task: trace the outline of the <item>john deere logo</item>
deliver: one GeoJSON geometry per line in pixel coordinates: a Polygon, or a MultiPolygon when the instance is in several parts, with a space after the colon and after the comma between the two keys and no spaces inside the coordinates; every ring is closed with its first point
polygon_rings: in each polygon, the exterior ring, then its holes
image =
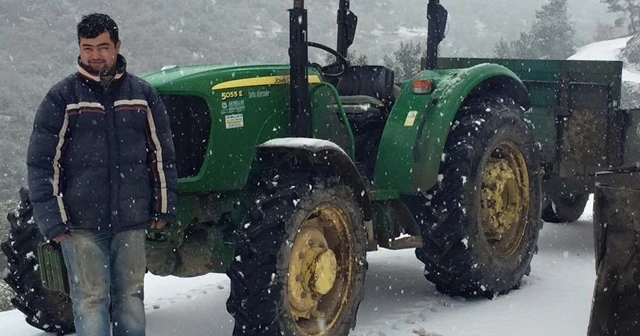
{"type": "Polygon", "coordinates": [[[275,78],[275,83],[276,85],[289,84],[290,82],[290,77],[288,76],[280,76],[275,78]]]}

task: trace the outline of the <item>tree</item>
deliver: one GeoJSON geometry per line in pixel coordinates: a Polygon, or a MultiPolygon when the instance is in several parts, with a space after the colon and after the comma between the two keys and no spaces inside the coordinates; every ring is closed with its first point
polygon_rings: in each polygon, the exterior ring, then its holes
{"type": "Polygon", "coordinates": [[[417,73],[420,68],[421,58],[425,56],[424,53],[425,49],[420,42],[413,43],[412,41],[405,43],[401,41],[400,46],[393,54],[393,57],[384,54],[383,63],[395,72],[395,78],[399,80],[405,80],[417,73]]]}
{"type": "Polygon", "coordinates": [[[640,30],[640,0],[602,0],[600,1],[608,5],[608,11],[614,13],[620,13],[627,18],[621,18],[616,21],[616,25],[621,26],[628,18],[628,24],[627,28],[629,32],[633,34],[637,34],[640,30]]]}
{"type": "Polygon", "coordinates": [[[622,55],[625,57],[628,62],[634,64],[636,68],[640,68],[640,34],[636,34],[628,41],[625,47],[622,51],[622,55]]]}
{"type": "Polygon", "coordinates": [[[347,53],[349,54],[348,58],[351,62],[352,65],[368,65],[368,59],[367,55],[363,54],[357,54],[355,51],[352,56],[351,53],[347,53]]]}
{"type": "Polygon", "coordinates": [[[495,48],[495,52],[498,58],[531,58],[531,56],[534,52],[533,40],[533,36],[528,33],[521,33],[519,39],[514,41],[508,42],[506,40],[502,39],[498,42],[495,48]]]}
{"type": "MultiPolygon", "coordinates": [[[[364,54],[359,54],[357,51],[353,50],[348,50],[347,53],[347,57],[346,57],[349,61],[351,65],[368,65],[368,56],[364,54]]],[[[330,54],[328,54],[325,58],[325,64],[329,64],[334,62],[336,61],[336,57],[330,54]]]]}
{"type": "Polygon", "coordinates": [[[611,25],[603,23],[598,21],[596,24],[596,32],[591,41],[603,41],[613,39],[618,36],[616,36],[616,34],[615,27],[611,25]]]}
{"type": "Polygon", "coordinates": [[[567,7],[567,0],[549,0],[549,2],[541,7],[536,13],[536,18],[529,33],[521,33],[519,40],[508,42],[503,39],[496,44],[494,51],[498,57],[505,58],[560,59],[564,59],[573,54],[575,50],[573,43],[573,39],[575,31],[569,19],[567,7]]]}

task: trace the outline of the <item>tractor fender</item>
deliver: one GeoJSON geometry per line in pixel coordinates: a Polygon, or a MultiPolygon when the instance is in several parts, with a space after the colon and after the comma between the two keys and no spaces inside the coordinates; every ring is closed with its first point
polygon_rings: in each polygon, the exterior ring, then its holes
{"type": "Polygon", "coordinates": [[[257,156],[259,164],[266,168],[274,166],[273,163],[282,164],[287,164],[289,169],[301,169],[317,167],[327,168],[352,189],[357,200],[362,209],[365,221],[371,221],[373,212],[371,200],[364,181],[354,163],[344,150],[331,141],[311,138],[291,137],[293,138],[278,138],[267,141],[257,146],[257,156]]]}
{"type": "Polygon", "coordinates": [[[511,97],[514,101],[525,109],[530,109],[530,102],[527,88],[514,72],[501,65],[485,63],[464,69],[439,70],[433,71],[429,70],[423,71],[407,82],[393,108],[383,134],[377,161],[374,179],[374,185],[376,189],[396,190],[402,193],[414,193],[430,189],[436,182],[445,142],[457,113],[467,98],[472,97],[495,96],[511,97]],[[430,79],[434,85],[434,92],[421,95],[413,93],[411,83],[415,79],[430,79]]]}

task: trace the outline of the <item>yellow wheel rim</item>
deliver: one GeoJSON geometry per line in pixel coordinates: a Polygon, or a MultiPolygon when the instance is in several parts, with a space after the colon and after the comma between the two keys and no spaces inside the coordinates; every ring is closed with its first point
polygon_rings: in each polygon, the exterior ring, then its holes
{"type": "Polygon", "coordinates": [[[529,173],[525,158],[515,143],[505,141],[499,144],[488,159],[482,174],[482,190],[481,197],[482,227],[487,240],[500,255],[511,255],[517,250],[521,243],[528,223],[529,204],[529,173]]]}
{"type": "Polygon", "coordinates": [[[350,290],[355,279],[355,269],[353,264],[356,259],[355,242],[349,218],[339,207],[330,203],[325,203],[316,207],[304,221],[293,240],[288,266],[287,295],[287,306],[290,315],[294,320],[300,333],[304,335],[330,335],[333,328],[343,313],[352,295],[350,290]]]}

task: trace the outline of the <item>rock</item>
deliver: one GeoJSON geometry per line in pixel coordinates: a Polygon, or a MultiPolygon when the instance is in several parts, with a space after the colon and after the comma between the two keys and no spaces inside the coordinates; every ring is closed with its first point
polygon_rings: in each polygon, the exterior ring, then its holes
{"type": "Polygon", "coordinates": [[[635,65],[635,68],[640,70],[640,33],[633,36],[627,43],[626,47],[622,51],[622,56],[631,64],[635,65]]]}
{"type": "Polygon", "coordinates": [[[426,332],[424,328],[417,328],[419,329],[414,329],[412,332],[419,336],[440,336],[442,335],[434,333],[426,332]]]}

